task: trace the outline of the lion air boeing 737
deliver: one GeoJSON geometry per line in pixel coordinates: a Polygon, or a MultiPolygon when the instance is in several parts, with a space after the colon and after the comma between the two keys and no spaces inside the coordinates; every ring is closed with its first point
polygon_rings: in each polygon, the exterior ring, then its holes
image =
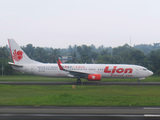
{"type": "Polygon", "coordinates": [[[13,63],[9,62],[9,64],[11,64],[13,68],[14,69],[19,71],[23,73],[25,73],[42,76],[51,77],[68,77],[77,78],[77,82],[79,83],[81,82],[81,78],[84,78],[90,81],[100,81],[102,77],[103,78],[138,78],[138,82],[146,77],[150,76],[154,73],[153,72],[144,67],[136,65],[120,64],[64,64],[59,60],[58,59],[57,63],[49,64],[51,63],[43,63],[35,61],[29,58],[25,53],[13,39],[9,39],[8,41],[12,58],[13,59],[13,63]]]}

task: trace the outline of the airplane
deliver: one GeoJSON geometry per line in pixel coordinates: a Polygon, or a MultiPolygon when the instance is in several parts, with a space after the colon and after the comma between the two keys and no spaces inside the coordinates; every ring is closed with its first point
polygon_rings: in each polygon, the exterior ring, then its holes
{"type": "Polygon", "coordinates": [[[12,56],[13,64],[12,62],[8,62],[11,66],[12,64],[13,69],[17,70],[23,73],[26,73],[34,75],[49,77],[59,77],[64,78],[68,77],[73,78],[77,78],[77,83],[81,83],[81,78],[84,78],[88,80],[89,81],[101,81],[102,78],[138,78],[138,82],[139,82],[147,77],[153,75],[153,72],[142,66],[137,65],[123,64],[65,64],[58,60],[57,63],[43,63],[30,59],[26,54],[19,46],[15,41],[14,39],[8,39],[9,46],[11,55],[12,56]]]}

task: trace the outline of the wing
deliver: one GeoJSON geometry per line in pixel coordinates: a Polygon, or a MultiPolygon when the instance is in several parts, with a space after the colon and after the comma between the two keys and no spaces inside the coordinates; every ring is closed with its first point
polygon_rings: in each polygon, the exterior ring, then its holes
{"type": "Polygon", "coordinates": [[[92,74],[90,73],[80,71],[76,71],[65,69],[61,66],[60,60],[57,61],[60,71],[61,70],[69,72],[68,76],[71,77],[75,77],[80,78],[78,77],[83,78],[87,78],[89,74],[92,74]]]}

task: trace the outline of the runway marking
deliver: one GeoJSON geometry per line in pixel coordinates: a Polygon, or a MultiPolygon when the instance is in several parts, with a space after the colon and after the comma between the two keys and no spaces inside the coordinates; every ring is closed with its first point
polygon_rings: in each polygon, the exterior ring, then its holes
{"type": "Polygon", "coordinates": [[[91,116],[95,117],[93,116],[98,117],[144,117],[144,115],[118,115],[120,114],[116,115],[117,114],[113,115],[99,114],[95,115],[97,114],[0,114],[0,117],[8,116],[12,116],[10,117],[15,116],[33,116],[31,117],[35,116],[39,117],[40,116],[48,117],[46,116],[50,117],[55,116],[56,117],[60,117],[58,116],[63,117],[77,117],[75,116],[80,117],[93,117],[91,116]]]}
{"type": "Polygon", "coordinates": [[[159,110],[158,109],[160,110],[160,108],[158,107],[144,107],[144,109],[155,110],[153,109],[157,110],[155,109],[159,110]]]}
{"type": "Polygon", "coordinates": [[[124,115],[126,114],[122,115],[124,114],[121,115],[117,114],[119,115],[114,114],[116,115],[110,115],[100,114],[94,115],[96,114],[0,114],[0,117],[3,117],[12,116],[10,117],[15,116],[30,116],[35,117],[33,116],[42,117],[40,116],[47,117],[53,117],[51,116],[55,117],[53,116],[57,117],[61,116],[59,117],[77,117],[75,116],[79,117],[77,116],[82,117],[93,117],[91,116],[95,117],[93,116],[98,117],[110,117],[108,116],[113,117],[160,117],[160,114],[151,114],[137,115],[124,115]]]}
{"type": "Polygon", "coordinates": [[[146,114],[143,116],[148,117],[160,117],[160,113],[159,115],[150,114],[146,114]]]}

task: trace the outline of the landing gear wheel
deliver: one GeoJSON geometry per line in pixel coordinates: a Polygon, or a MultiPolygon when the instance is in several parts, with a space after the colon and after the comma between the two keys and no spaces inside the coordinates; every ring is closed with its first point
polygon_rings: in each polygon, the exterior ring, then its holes
{"type": "Polygon", "coordinates": [[[77,83],[81,83],[81,79],[79,77],[77,80],[77,83]]]}
{"type": "Polygon", "coordinates": [[[140,80],[136,81],[139,83],[140,83],[140,80]]]}

